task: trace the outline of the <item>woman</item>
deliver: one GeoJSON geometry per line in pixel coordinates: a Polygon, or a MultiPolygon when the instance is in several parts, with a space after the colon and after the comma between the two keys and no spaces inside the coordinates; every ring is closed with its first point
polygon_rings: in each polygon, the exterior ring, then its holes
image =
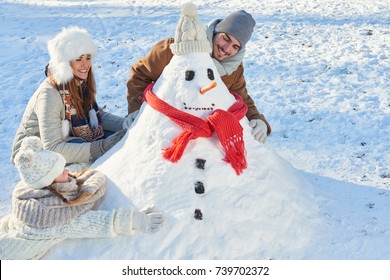
{"type": "Polygon", "coordinates": [[[148,208],[144,211],[139,211],[133,207],[121,208],[109,210],[94,210],[103,198],[106,190],[107,181],[105,175],[96,170],[87,170],[78,176],[70,176],[65,168],[65,160],[63,156],[52,151],[44,150],[38,137],[32,136],[23,139],[20,150],[15,157],[15,164],[19,172],[21,180],[15,187],[12,200],[12,214],[5,217],[0,221],[0,259],[39,259],[54,245],[66,239],[77,238],[87,238],[114,237],[120,235],[132,235],[135,231],[153,233],[159,230],[163,224],[163,213],[155,212],[153,208],[148,208]]]}
{"type": "Polygon", "coordinates": [[[64,29],[47,43],[50,59],[46,72],[47,78],[36,91],[29,101],[14,139],[13,143],[11,160],[13,164],[15,156],[19,150],[22,139],[28,136],[40,136],[44,149],[53,151],[62,155],[68,164],[73,163],[87,163],[92,162],[98,158],[117,143],[124,135],[126,131],[122,129],[124,118],[105,112],[97,105],[95,96],[96,92],[95,83],[92,67],[92,61],[96,55],[96,45],[86,30],[76,27],[69,27],[64,29]]]}

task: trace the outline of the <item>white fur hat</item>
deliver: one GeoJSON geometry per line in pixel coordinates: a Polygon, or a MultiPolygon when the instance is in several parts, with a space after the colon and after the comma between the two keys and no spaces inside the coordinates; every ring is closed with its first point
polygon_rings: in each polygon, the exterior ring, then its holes
{"type": "Polygon", "coordinates": [[[49,69],[58,84],[68,83],[73,77],[73,72],[69,62],[78,58],[84,54],[90,54],[92,59],[96,56],[96,46],[93,40],[86,30],[75,26],[72,26],[64,29],[52,39],[48,41],[48,49],[50,57],[49,69]]]}
{"type": "Polygon", "coordinates": [[[31,188],[38,189],[49,186],[64,170],[66,161],[62,155],[48,150],[43,150],[42,144],[40,138],[33,136],[22,139],[21,147],[15,158],[15,165],[19,172],[22,181],[31,188]]]}
{"type": "Polygon", "coordinates": [[[201,23],[197,16],[197,12],[196,7],[193,3],[184,3],[181,8],[181,16],[178,23],[177,28],[176,26],[175,42],[170,45],[171,50],[174,55],[179,55],[189,53],[200,52],[204,52],[211,53],[212,50],[210,42],[207,40],[206,31],[206,26],[201,23]]]}

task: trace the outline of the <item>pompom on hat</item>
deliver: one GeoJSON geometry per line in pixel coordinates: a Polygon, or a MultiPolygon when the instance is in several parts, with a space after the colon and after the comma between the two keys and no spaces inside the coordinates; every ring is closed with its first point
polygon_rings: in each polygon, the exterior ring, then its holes
{"type": "Polygon", "coordinates": [[[181,16],[178,23],[177,28],[176,26],[175,41],[170,46],[171,50],[174,55],[179,55],[197,52],[204,52],[211,53],[212,49],[210,43],[207,39],[206,32],[206,26],[202,24],[198,18],[197,13],[196,6],[192,3],[189,2],[182,5],[181,8],[181,16]]]}
{"type": "Polygon", "coordinates": [[[244,48],[246,44],[249,40],[253,32],[253,29],[256,23],[251,14],[248,13],[244,10],[240,10],[229,15],[223,20],[218,23],[215,28],[215,33],[226,33],[236,38],[240,43],[242,48],[244,48]]]}
{"type": "Polygon", "coordinates": [[[63,173],[66,162],[65,158],[60,154],[47,150],[43,150],[43,147],[40,138],[33,136],[22,139],[21,147],[18,153],[15,157],[15,164],[20,174],[21,180],[30,187],[36,189],[40,189],[48,186],[52,184],[55,178],[56,178],[63,173]]]}
{"type": "Polygon", "coordinates": [[[84,54],[90,54],[92,59],[96,58],[97,49],[93,40],[86,30],[75,26],[72,26],[67,28],[63,28],[61,32],[54,37],[53,39],[49,40],[47,45],[50,57],[49,68],[50,73],[53,75],[58,84],[65,84],[73,78],[73,71],[70,65],[70,61],[78,58],[84,54]]]}

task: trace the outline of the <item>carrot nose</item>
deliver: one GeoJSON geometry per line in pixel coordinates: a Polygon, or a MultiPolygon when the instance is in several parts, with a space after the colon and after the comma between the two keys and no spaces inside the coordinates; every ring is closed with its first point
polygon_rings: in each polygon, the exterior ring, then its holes
{"type": "Polygon", "coordinates": [[[217,86],[217,84],[215,81],[206,86],[200,89],[200,94],[203,94],[217,86]]]}

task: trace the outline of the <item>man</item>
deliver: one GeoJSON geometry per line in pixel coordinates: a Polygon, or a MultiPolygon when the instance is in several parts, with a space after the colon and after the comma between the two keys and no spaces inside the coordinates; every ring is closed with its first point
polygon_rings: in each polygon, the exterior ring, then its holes
{"type": "MultiPolygon", "coordinates": [[[[244,74],[243,59],[245,51],[245,46],[250,38],[256,23],[251,15],[244,10],[240,10],[229,15],[224,20],[218,19],[211,21],[207,28],[207,36],[209,41],[212,45],[212,57],[214,62],[223,81],[229,90],[240,95],[248,107],[248,111],[246,116],[250,122],[250,126],[253,128],[252,133],[257,141],[264,143],[271,132],[271,128],[264,116],[256,107],[253,100],[248,94],[244,74]]],[[[135,118],[142,103],[144,89],[152,82],[157,80],[166,66],[170,61],[173,55],[170,46],[174,41],[173,37],[159,41],[146,56],[142,58],[131,67],[131,75],[127,83],[128,116],[124,125],[130,126],[131,123],[135,118]]]]}

